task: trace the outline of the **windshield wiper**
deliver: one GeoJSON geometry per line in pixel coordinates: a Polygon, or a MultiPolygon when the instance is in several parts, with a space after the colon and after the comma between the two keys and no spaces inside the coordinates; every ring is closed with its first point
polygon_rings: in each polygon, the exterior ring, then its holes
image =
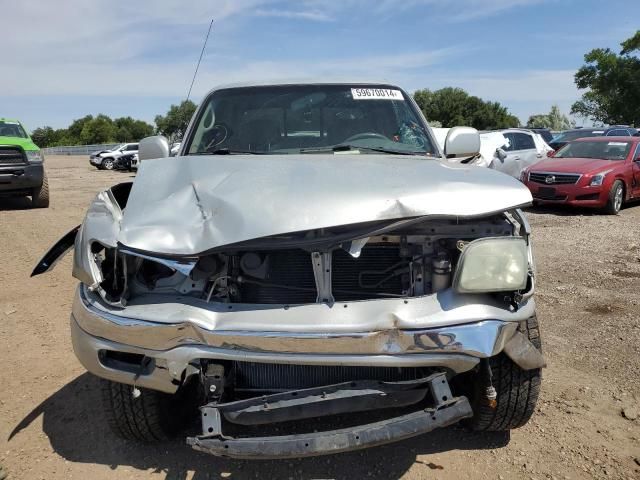
{"type": "Polygon", "coordinates": [[[391,154],[408,155],[426,155],[426,152],[421,152],[389,149],[377,147],[367,147],[348,144],[337,144],[337,145],[322,147],[301,148],[299,153],[317,153],[330,152],[353,151],[359,151],[361,150],[378,152],[391,154]]]}
{"type": "Polygon", "coordinates": [[[244,154],[253,154],[258,155],[263,154],[267,154],[267,152],[257,151],[242,150],[238,150],[226,148],[219,148],[221,149],[216,149],[208,151],[196,152],[191,155],[221,155],[244,154]]]}

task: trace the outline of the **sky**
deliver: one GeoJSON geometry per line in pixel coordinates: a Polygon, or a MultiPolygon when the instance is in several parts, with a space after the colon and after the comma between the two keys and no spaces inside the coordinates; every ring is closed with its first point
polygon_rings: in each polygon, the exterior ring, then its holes
{"type": "Polygon", "coordinates": [[[215,22],[191,96],[196,103],[215,85],[250,81],[318,78],[390,82],[410,92],[423,88],[460,87],[484,99],[501,102],[524,123],[531,114],[547,113],[555,103],[567,114],[580,93],[572,82],[574,73],[583,63],[583,55],[592,48],[607,47],[615,50],[640,27],[640,0],[179,0],[0,0],[0,10],[3,14],[0,65],[0,117],[18,118],[30,129],[46,125],[61,129],[83,115],[103,113],[113,117],[130,115],[150,122],[186,96],[211,18],[215,22]]]}

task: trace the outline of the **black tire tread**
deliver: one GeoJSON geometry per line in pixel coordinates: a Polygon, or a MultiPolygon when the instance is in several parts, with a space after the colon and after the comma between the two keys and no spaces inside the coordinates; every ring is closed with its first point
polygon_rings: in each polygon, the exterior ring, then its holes
{"type": "MultiPolygon", "coordinates": [[[[504,431],[518,428],[526,424],[534,413],[541,385],[541,369],[523,370],[517,365],[503,352],[489,360],[493,376],[493,385],[497,393],[497,403],[495,408],[490,407],[482,397],[484,385],[478,385],[474,410],[475,414],[471,424],[472,429],[480,431],[504,431]]],[[[537,348],[541,350],[541,341],[537,318],[533,316],[519,326],[519,330],[526,335],[537,348]]]]}
{"type": "Polygon", "coordinates": [[[173,437],[169,427],[166,405],[168,395],[163,393],[145,389],[140,389],[141,395],[134,399],[132,393],[132,386],[101,379],[101,386],[103,405],[108,424],[117,435],[125,439],[139,441],[145,443],[154,443],[167,440],[173,437]]]}
{"type": "Polygon", "coordinates": [[[48,179],[46,172],[43,176],[43,182],[41,186],[33,191],[32,200],[32,208],[48,208],[50,203],[48,179]]]}

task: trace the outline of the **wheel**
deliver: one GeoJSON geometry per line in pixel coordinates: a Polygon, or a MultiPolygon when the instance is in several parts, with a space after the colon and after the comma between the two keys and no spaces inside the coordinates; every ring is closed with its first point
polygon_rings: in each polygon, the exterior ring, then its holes
{"type": "MultiPolygon", "coordinates": [[[[534,412],[539,393],[541,381],[541,369],[523,370],[517,365],[503,352],[496,356],[489,359],[492,375],[492,382],[497,394],[495,405],[491,405],[485,395],[487,385],[482,375],[476,375],[475,387],[472,402],[474,413],[469,425],[473,430],[482,431],[505,431],[521,427],[526,424],[534,412]]],[[[541,349],[541,342],[537,318],[533,316],[519,326],[519,330],[526,335],[536,348],[541,349]]]]}
{"type": "Polygon", "coordinates": [[[624,197],[624,183],[620,180],[616,180],[613,184],[610,191],[608,196],[608,200],[606,206],[604,210],[607,214],[614,215],[618,214],[622,206],[624,197]]]}
{"type": "Polygon", "coordinates": [[[105,158],[102,162],[102,168],[108,170],[113,170],[114,166],[115,166],[115,162],[113,158],[105,158]]]}
{"type": "Polygon", "coordinates": [[[49,195],[49,191],[48,180],[46,173],[43,176],[43,181],[42,185],[38,188],[34,189],[32,195],[32,208],[48,208],[50,203],[49,195]]]}
{"type": "Polygon", "coordinates": [[[173,395],[152,390],[139,388],[140,395],[134,398],[132,386],[101,379],[103,407],[109,426],[119,437],[129,440],[135,440],[145,443],[153,443],[168,440],[176,436],[191,420],[197,413],[195,389],[193,383],[188,384],[173,395]]]}

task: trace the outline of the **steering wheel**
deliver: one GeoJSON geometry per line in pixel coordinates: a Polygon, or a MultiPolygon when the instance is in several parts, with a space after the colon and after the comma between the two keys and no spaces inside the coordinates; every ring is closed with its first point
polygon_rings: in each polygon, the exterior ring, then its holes
{"type": "Polygon", "coordinates": [[[364,132],[353,135],[345,140],[344,139],[344,143],[360,140],[369,139],[382,139],[388,141],[388,137],[382,134],[374,132],[364,132]]]}
{"type": "Polygon", "coordinates": [[[210,150],[224,142],[228,138],[231,136],[230,130],[226,125],[222,123],[218,123],[210,127],[206,132],[209,137],[206,145],[205,150],[210,150]]]}

